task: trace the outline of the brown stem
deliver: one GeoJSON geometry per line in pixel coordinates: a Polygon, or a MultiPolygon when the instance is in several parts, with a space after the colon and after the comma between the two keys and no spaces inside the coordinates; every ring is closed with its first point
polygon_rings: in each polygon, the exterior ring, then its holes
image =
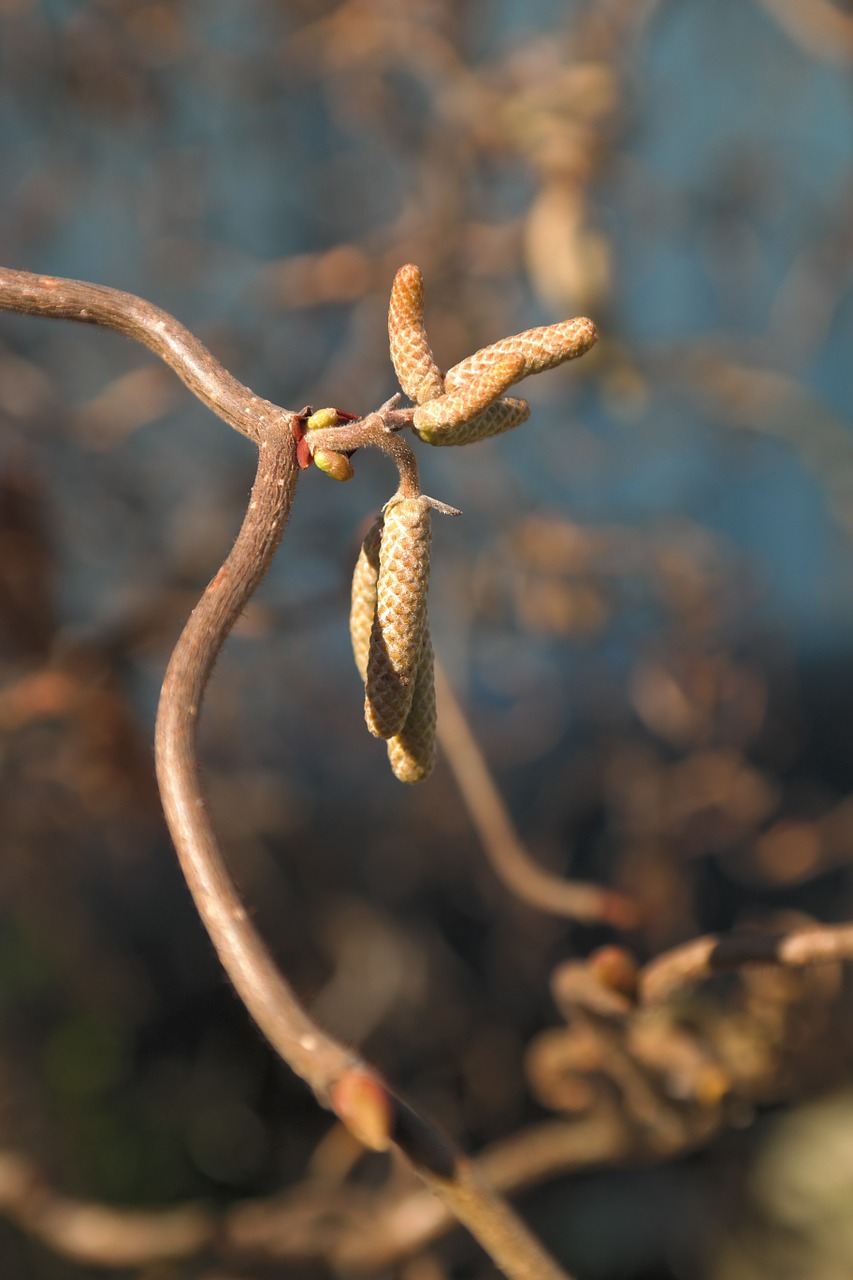
{"type": "Polygon", "coordinates": [[[630,900],[612,890],[583,882],[567,880],[550,874],[534,862],[520,838],[468,722],[441,664],[436,660],[435,673],[439,710],[437,730],[438,737],[484,851],[496,874],[519,899],[540,911],[584,922],[607,922],[621,928],[635,927],[639,919],[638,909],[630,900]]]}
{"type": "Polygon", "coordinates": [[[419,476],[416,457],[410,446],[397,432],[402,426],[411,425],[413,410],[396,410],[392,404],[351,424],[337,427],[313,430],[308,433],[308,440],[312,449],[325,449],[343,452],[363,447],[376,447],[391,457],[397,466],[399,474],[399,495],[406,498],[420,496],[419,476]]]}
{"type": "MultiPolygon", "coordinates": [[[[197,758],[197,728],[202,698],[216,658],[226,638],[265,573],[280,542],[292,506],[298,475],[295,433],[297,415],[258,399],[220,366],[201,343],[170,316],[135,296],[94,285],[0,269],[0,308],[105,325],[137,339],[161,356],[215,413],[258,443],[260,457],[249,506],[233,549],[205,591],[185,627],[169,663],[162,688],[156,727],[156,764],[165,813],[189,888],[220,958],[240,997],[274,1048],[363,1142],[379,1150],[394,1145],[512,1280],[567,1280],[507,1204],[485,1186],[474,1166],[391,1092],[361,1058],[320,1029],[302,1008],[251,923],[227,871],[204,800],[197,758]]],[[[386,406],[352,428],[353,448],[385,437],[398,442],[385,449],[399,461],[402,485],[417,485],[417,470],[411,450],[385,425],[384,414],[400,413],[386,406]]]]}
{"type": "Polygon", "coordinates": [[[297,474],[293,441],[289,433],[263,447],[249,509],[232,552],[203,595],[178,642],[164,680],[156,731],[157,770],[167,819],[190,890],[226,971],[253,1017],[281,1056],[309,1084],[322,1104],[333,1107],[358,1136],[376,1146],[395,1145],[512,1280],[565,1280],[564,1275],[504,1202],[486,1187],[473,1165],[389,1091],[363,1061],[320,1029],[302,1009],[253,927],[228,875],[202,795],[196,752],[198,714],[204,689],[221,645],[263,575],[280,540],[291,507],[297,474]]]}
{"type": "Polygon", "coordinates": [[[640,974],[639,987],[642,1000],[648,1003],[663,1001],[682,989],[698,984],[718,974],[734,971],[746,965],[772,965],[795,968],[853,959],[853,923],[832,926],[815,926],[780,934],[753,934],[723,937],[711,935],[694,939],[657,957],[648,964],[640,974]]]}
{"type": "Polygon", "coordinates": [[[298,1074],[306,1079],[324,1104],[329,1106],[330,1089],[357,1061],[349,1051],[321,1034],[301,1008],[259,938],[228,876],[202,795],[196,752],[196,727],[203,693],[221,645],[266,571],[277,548],[292,505],[298,472],[293,441],[288,430],[279,441],[261,442],[258,470],[246,517],[231,553],[204,593],[187,624],[170,660],[162,687],[156,732],[157,771],[165,813],[190,890],[223,964],[245,1004],[265,1034],[298,1074]]]}
{"type": "Polygon", "coordinates": [[[291,418],[288,411],[254,394],[223,367],[200,341],[171,315],[137,296],[105,286],[0,267],[0,309],[100,325],[120,332],[142,343],[169,364],[195,395],[222,419],[241,433],[258,442],[270,427],[281,426],[291,418]]]}

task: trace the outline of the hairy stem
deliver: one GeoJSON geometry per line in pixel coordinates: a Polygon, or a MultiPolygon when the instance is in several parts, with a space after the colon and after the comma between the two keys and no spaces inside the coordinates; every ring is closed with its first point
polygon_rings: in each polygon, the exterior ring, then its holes
{"type": "Polygon", "coordinates": [[[142,343],[167,363],[198,398],[229,425],[258,443],[272,424],[280,426],[291,416],[286,410],[254,394],[220,364],[199,339],[168,313],[135,295],[105,286],[62,278],[34,274],[0,267],[0,309],[99,325],[118,331],[142,343]]]}

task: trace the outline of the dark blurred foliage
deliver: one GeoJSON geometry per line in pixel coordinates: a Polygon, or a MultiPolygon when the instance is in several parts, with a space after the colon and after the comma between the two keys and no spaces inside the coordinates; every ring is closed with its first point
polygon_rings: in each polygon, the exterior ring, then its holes
{"type": "MultiPolygon", "coordinates": [[[[853,711],[849,555],[853,521],[850,96],[853,14],[841,0],[478,2],[474,0],[246,0],[240,5],[128,0],[0,0],[0,260],[8,266],[95,280],[142,294],[192,327],[242,380],[279,403],[370,410],[394,389],[384,324],[390,278],[406,260],[423,268],[432,345],[444,366],[505,333],[585,312],[602,333],[594,354],[531,385],[533,419],[516,434],[465,450],[421,451],[426,491],[466,511],[437,529],[431,609],[437,641],[523,834],[545,866],[611,884],[639,900],[647,923],[630,942],[642,959],[702,931],[758,920],[851,917],[853,711]]],[[[299,1184],[330,1123],[267,1050],[224,982],[183,888],[159,811],[150,748],[158,683],[183,619],[234,536],[252,474],[251,448],[194,402],[170,372],[122,338],[85,327],[3,315],[0,327],[0,786],[0,1143],[30,1157],[65,1193],[115,1204],[161,1205],[262,1195],[299,1184]]],[[[347,579],[365,518],[391,494],[386,460],[363,457],[347,489],[307,474],[277,566],[219,663],[202,726],[206,781],[240,890],[286,971],[329,1029],[359,1045],[415,1103],[473,1150],[568,1102],[525,1080],[525,1047],[546,1029],[566,1055],[549,986],[550,970],[611,937],[543,917],[515,903],[487,870],[447,768],[415,793],[398,786],[361,722],[361,694],[346,644],[347,579]]],[[[553,1180],[522,1203],[565,1264],[591,1277],[831,1277],[851,1270],[849,1215],[853,1129],[849,1093],[799,1106],[850,1081],[844,978],[697,995],[686,1020],[714,1070],[676,1035],[611,1041],[654,1079],[655,1123],[620,1077],[621,1103],[648,1136],[639,1168],[553,1180]],[[680,1095],[654,1055],[661,1043],[686,1055],[680,1095]]],[[[6,1225],[0,1229],[2,1274],[48,1280],[109,1273],[65,1260],[6,1225]]],[[[419,1280],[492,1274],[459,1235],[432,1256],[385,1273],[419,1280]]],[[[194,1261],[134,1273],[173,1278],[256,1274],[194,1261]]],[[[372,1186],[385,1175],[371,1161],[350,1175],[372,1186]]]]}

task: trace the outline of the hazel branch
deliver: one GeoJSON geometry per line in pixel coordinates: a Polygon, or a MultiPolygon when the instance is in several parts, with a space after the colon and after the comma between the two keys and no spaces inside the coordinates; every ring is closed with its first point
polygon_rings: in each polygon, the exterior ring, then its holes
{"type": "MultiPolygon", "coordinates": [[[[233,548],[208,586],[187,623],[170,660],[162,688],[156,727],[156,765],[166,818],[194,901],[221,961],[244,1004],[277,1052],[364,1145],[380,1151],[394,1146],[479,1241],[510,1280],[567,1280],[562,1272],[507,1205],[486,1186],[472,1163],[396,1096],[361,1058],[318,1026],[303,1009],[255,929],[229,875],[204,799],[197,754],[197,729],[203,696],[216,658],[234,624],[263,577],[279,545],[293,503],[299,472],[297,452],[305,431],[299,415],[260,399],[229,374],[194,336],[168,314],[134,296],[100,286],[0,269],[0,308],[103,325],[137,339],[165,360],[207,406],[259,446],[258,466],[249,506],[233,548]]],[[[392,454],[401,472],[399,499],[420,497],[412,451],[394,433],[404,420],[391,404],[335,435],[334,451],[374,444],[392,454]]],[[[311,447],[326,447],[324,431],[311,447]]]]}

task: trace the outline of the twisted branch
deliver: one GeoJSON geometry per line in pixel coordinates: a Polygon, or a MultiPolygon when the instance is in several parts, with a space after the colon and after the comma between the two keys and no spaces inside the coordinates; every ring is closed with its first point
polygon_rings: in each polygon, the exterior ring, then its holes
{"type": "MultiPolygon", "coordinates": [[[[230,878],[204,801],[197,758],[197,728],[202,698],[216,658],[226,638],[267,569],[278,546],[291,509],[299,472],[295,450],[300,416],[256,396],[226,371],[193,335],[168,314],[132,295],[100,286],[0,268],[0,308],[103,325],[141,342],[167,362],[189,388],[223,420],[255,441],[259,449],[258,468],[247,513],[232,551],[205,591],[182,633],[168,666],[161,695],[156,728],[156,761],[165,814],[189,888],[227,974],[258,1025],[284,1060],[365,1145],[378,1150],[396,1147],[512,1280],[566,1280],[562,1272],[506,1204],[485,1185],[475,1166],[399,1099],[355,1053],[337,1042],[308,1017],[256,932],[230,878]]],[[[401,488],[418,484],[411,451],[390,443],[403,422],[399,411],[387,406],[377,414],[334,433],[331,448],[350,450],[368,444],[386,449],[398,464],[401,488]]],[[[316,446],[326,447],[325,432],[317,432],[316,446]]]]}

